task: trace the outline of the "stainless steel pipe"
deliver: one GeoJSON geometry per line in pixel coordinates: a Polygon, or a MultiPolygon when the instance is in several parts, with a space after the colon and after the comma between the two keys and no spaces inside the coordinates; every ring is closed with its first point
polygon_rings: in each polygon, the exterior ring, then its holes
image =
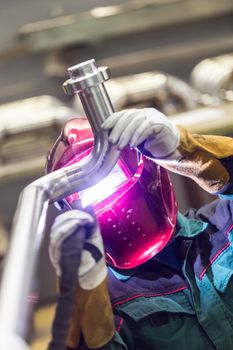
{"type": "Polygon", "coordinates": [[[24,340],[25,336],[30,305],[28,298],[32,288],[37,261],[45,226],[48,204],[73,193],[89,187],[97,183],[111,171],[119,157],[119,152],[116,147],[109,144],[106,131],[101,131],[101,124],[114,110],[104,86],[104,82],[109,76],[107,68],[97,68],[94,59],[67,69],[71,78],[64,83],[64,90],[70,94],[78,93],[94,134],[94,145],[92,153],[79,164],[75,164],[45,176],[28,185],[21,193],[14,218],[11,242],[3,274],[0,292],[0,350],[27,349],[27,345],[24,340]]]}

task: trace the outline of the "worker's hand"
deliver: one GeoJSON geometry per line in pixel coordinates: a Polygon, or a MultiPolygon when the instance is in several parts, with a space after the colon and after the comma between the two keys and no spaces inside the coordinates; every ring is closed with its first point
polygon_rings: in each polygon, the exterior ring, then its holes
{"type": "Polygon", "coordinates": [[[72,235],[77,234],[83,234],[83,229],[85,230],[85,234],[83,236],[83,248],[81,254],[81,260],[79,268],[77,272],[77,276],[80,286],[84,289],[89,290],[96,287],[104,280],[107,275],[107,270],[104,257],[104,251],[102,239],[98,225],[93,215],[81,210],[71,210],[60,215],[56,218],[51,230],[49,252],[50,259],[59,277],[62,273],[60,264],[61,258],[61,249],[62,243],[72,235]]]}
{"type": "Polygon", "coordinates": [[[180,140],[180,135],[176,126],[164,115],[155,109],[153,108],[145,108],[143,109],[130,109],[115,113],[107,118],[102,125],[103,129],[110,130],[109,137],[109,141],[113,144],[117,144],[119,149],[122,149],[129,144],[131,148],[139,147],[140,151],[146,155],[156,159],[179,159],[179,153],[177,150],[180,140]]]}
{"type": "Polygon", "coordinates": [[[103,244],[99,228],[95,219],[94,214],[80,210],[72,210],[64,213],[57,217],[51,229],[51,237],[49,249],[50,259],[59,277],[59,287],[60,291],[52,332],[53,337],[49,345],[49,349],[54,349],[58,347],[61,349],[68,347],[73,349],[80,348],[82,342],[85,342],[85,348],[98,349],[110,342],[114,335],[115,331],[112,308],[108,292],[107,273],[107,268],[105,262],[103,244]]]}

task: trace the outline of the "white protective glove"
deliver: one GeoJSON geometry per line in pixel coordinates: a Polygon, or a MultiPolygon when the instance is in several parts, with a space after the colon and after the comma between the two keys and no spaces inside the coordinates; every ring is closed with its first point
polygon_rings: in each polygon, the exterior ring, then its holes
{"type": "Polygon", "coordinates": [[[98,224],[93,216],[86,212],[79,210],[70,210],[58,216],[55,220],[51,230],[50,237],[49,254],[51,262],[55,269],[57,276],[61,276],[60,260],[61,254],[61,246],[64,240],[76,232],[81,228],[87,229],[91,233],[87,235],[81,255],[81,261],[79,269],[77,272],[77,278],[82,289],[89,290],[96,288],[107,276],[107,269],[105,261],[103,243],[98,224]]]}
{"type": "Polygon", "coordinates": [[[153,108],[145,108],[143,109],[129,109],[114,113],[107,118],[102,125],[102,128],[106,130],[110,130],[109,140],[112,144],[116,144],[120,150],[128,145],[132,148],[139,147],[140,151],[146,155],[155,159],[162,160],[179,160],[180,155],[177,149],[180,142],[180,135],[177,128],[164,114],[153,108]]]}
{"type": "Polygon", "coordinates": [[[4,328],[0,333],[1,345],[1,349],[8,350],[30,350],[29,345],[22,339],[16,334],[11,332],[8,335],[8,332],[4,333],[4,328]]]}

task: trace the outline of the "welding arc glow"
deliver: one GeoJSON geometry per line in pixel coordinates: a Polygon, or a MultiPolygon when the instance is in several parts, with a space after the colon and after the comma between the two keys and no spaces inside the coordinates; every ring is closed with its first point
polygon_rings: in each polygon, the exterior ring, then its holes
{"type": "Polygon", "coordinates": [[[85,207],[94,203],[99,202],[103,200],[108,197],[116,191],[118,186],[125,182],[127,180],[127,176],[126,175],[117,163],[115,166],[108,176],[105,177],[105,178],[95,185],[85,190],[79,192],[79,194],[83,207],[85,207]]]}

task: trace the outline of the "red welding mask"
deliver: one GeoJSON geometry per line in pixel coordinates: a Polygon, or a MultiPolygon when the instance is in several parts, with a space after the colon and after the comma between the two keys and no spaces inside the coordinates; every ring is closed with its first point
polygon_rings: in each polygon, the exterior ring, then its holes
{"type": "MultiPolygon", "coordinates": [[[[93,187],[73,194],[62,200],[62,204],[73,209],[83,207],[92,206],[98,219],[105,249],[107,263],[114,267],[125,269],[130,269],[142,264],[160,252],[169,242],[173,236],[176,221],[177,207],[173,188],[166,170],[151,160],[146,158],[139,152],[126,147],[122,152],[119,160],[109,175],[93,187]]],[[[86,118],[77,118],[67,122],[61,134],[49,154],[46,169],[48,173],[80,161],[91,152],[94,141],[92,131],[86,118]]]]}

